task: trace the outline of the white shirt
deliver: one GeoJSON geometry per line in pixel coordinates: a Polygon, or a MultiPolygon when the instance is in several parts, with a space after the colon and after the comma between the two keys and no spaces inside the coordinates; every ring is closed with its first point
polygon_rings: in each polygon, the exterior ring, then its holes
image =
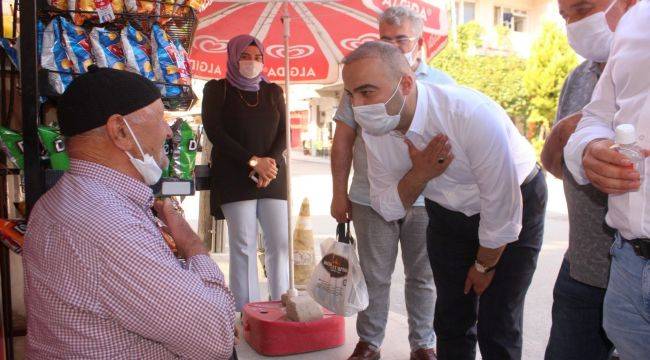
{"type": "MultiPolygon", "coordinates": [[[[650,2],[642,1],[629,10],[620,21],[615,34],[610,57],[593,95],[591,103],[587,105],[583,111],[583,117],[576,130],[569,140],[564,150],[565,162],[579,184],[589,183],[582,166],[582,158],[586,145],[593,140],[600,138],[614,139],[615,135],[613,128],[624,123],[633,124],[637,131],[638,145],[646,149],[650,149],[650,27],[650,2]]],[[[605,219],[610,226],[620,231],[624,238],[650,238],[650,210],[646,205],[650,193],[649,166],[646,159],[645,174],[641,174],[643,179],[640,190],[620,195],[609,195],[608,213],[605,219]]]]}
{"type": "MultiPolygon", "coordinates": [[[[451,85],[434,85],[417,81],[417,103],[413,121],[406,135],[418,149],[422,149],[440,132],[448,137],[455,158],[445,173],[429,182],[423,192],[424,196],[446,208],[470,216],[480,213],[479,238],[482,247],[496,248],[517,240],[522,226],[522,199],[520,185],[535,167],[535,156],[532,147],[518,131],[503,109],[488,97],[468,88],[451,85]]],[[[362,135],[365,141],[368,158],[371,206],[388,221],[403,218],[406,213],[397,190],[398,182],[412,167],[404,139],[395,132],[382,136],[373,136],[363,131],[362,135]]]]}

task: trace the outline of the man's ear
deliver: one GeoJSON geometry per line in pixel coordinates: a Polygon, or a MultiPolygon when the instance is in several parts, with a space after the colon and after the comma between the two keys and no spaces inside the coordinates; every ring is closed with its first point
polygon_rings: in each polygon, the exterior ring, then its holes
{"type": "Polygon", "coordinates": [[[420,36],[420,37],[417,42],[418,50],[421,51],[423,44],[424,46],[424,41],[423,36],[420,36]]]}
{"type": "Polygon", "coordinates": [[[632,7],[637,4],[638,1],[636,0],[624,0],[624,7],[625,11],[627,11],[632,7]]]}
{"type": "Polygon", "coordinates": [[[408,96],[412,91],[414,91],[416,85],[415,83],[415,79],[412,74],[402,75],[401,87],[402,89],[402,93],[404,96],[408,96]]]}
{"type": "Polygon", "coordinates": [[[124,151],[131,151],[133,146],[133,141],[132,136],[125,124],[125,119],[120,114],[115,114],[110,116],[107,122],[106,127],[106,131],[109,137],[116,147],[124,151]]]}

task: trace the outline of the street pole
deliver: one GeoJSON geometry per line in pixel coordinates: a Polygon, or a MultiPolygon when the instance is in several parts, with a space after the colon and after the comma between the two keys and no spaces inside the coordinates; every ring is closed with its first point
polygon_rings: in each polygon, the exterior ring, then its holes
{"type": "Polygon", "coordinates": [[[291,119],[289,105],[290,79],[289,43],[290,31],[289,0],[284,0],[284,12],[282,19],[284,30],[284,56],[285,78],[285,103],[286,123],[285,127],[286,135],[286,154],[285,158],[286,164],[287,207],[288,229],[288,233],[289,281],[290,285],[289,294],[294,296],[298,294],[295,285],[294,262],[292,230],[292,217],[291,176],[291,119]]]}

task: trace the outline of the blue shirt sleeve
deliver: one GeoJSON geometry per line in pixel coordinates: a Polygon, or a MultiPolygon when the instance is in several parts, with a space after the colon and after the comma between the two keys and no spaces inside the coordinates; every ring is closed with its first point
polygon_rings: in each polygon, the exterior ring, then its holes
{"type": "Polygon", "coordinates": [[[341,98],[336,112],[334,116],[334,121],[340,121],[351,127],[353,129],[357,129],[357,124],[354,119],[354,115],[351,103],[350,97],[345,91],[341,98]]]}

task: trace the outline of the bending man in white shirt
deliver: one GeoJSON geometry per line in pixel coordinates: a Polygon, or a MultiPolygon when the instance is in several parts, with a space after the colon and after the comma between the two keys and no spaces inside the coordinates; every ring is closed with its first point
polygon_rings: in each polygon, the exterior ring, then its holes
{"type": "Polygon", "coordinates": [[[566,164],[579,184],[591,183],[600,190],[609,194],[606,223],[618,231],[611,251],[612,259],[609,282],[605,298],[603,320],[605,330],[623,360],[647,358],[650,353],[650,251],[650,211],[648,207],[650,184],[647,179],[649,173],[647,161],[643,175],[635,170],[631,161],[623,155],[610,148],[614,139],[614,129],[620,124],[632,124],[636,127],[637,144],[646,150],[650,148],[650,59],[650,33],[647,28],[650,21],[650,1],[640,1],[622,17],[616,29],[609,59],[593,95],[591,103],[583,109],[583,117],[564,150],[566,164]]]}
{"type": "Polygon", "coordinates": [[[345,90],[350,95],[357,123],[362,127],[368,158],[371,206],[388,221],[402,218],[420,194],[425,195],[429,221],[427,248],[437,290],[434,327],[438,338],[438,359],[474,359],[477,339],[484,359],[521,359],[523,311],[524,298],[533,276],[543,236],[544,215],[547,195],[545,181],[536,164],[532,147],[519,133],[502,108],[481,93],[455,85],[441,86],[416,82],[413,73],[399,50],[384,43],[370,42],[362,45],[345,59],[343,73],[345,90]]]}

